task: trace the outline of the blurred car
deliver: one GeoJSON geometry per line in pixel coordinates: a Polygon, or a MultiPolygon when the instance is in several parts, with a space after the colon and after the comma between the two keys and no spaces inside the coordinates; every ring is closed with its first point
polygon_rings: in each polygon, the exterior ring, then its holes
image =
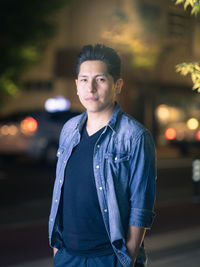
{"type": "Polygon", "coordinates": [[[196,148],[200,147],[200,127],[196,127],[195,129],[188,127],[187,123],[183,122],[179,122],[181,123],[176,123],[172,124],[166,128],[165,129],[163,133],[163,134],[165,137],[165,138],[171,145],[176,146],[179,148],[182,154],[186,154],[189,153],[191,148],[196,148]]]}
{"type": "Polygon", "coordinates": [[[59,137],[61,129],[65,122],[74,116],[81,114],[78,112],[66,111],[52,112],[48,112],[44,110],[37,110],[31,111],[19,112],[0,118],[0,154],[3,155],[7,154],[12,155],[29,155],[35,157],[35,158],[44,160],[49,163],[52,163],[56,161],[56,152],[58,147],[59,137]]]}

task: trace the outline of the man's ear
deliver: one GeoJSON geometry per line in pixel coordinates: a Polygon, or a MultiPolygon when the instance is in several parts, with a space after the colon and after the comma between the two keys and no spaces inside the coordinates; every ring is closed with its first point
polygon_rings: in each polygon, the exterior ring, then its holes
{"type": "Polygon", "coordinates": [[[121,78],[117,80],[115,86],[115,90],[116,94],[120,94],[121,92],[122,86],[123,88],[123,83],[124,83],[122,78],[121,78]]]}

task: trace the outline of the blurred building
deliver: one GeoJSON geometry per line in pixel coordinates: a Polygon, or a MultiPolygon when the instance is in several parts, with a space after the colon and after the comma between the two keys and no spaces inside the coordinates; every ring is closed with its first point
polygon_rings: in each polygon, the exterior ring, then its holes
{"type": "Polygon", "coordinates": [[[78,52],[83,45],[91,43],[103,43],[117,49],[122,59],[123,73],[125,84],[120,100],[123,109],[134,116],[151,130],[161,144],[166,141],[158,136],[161,131],[171,123],[181,122],[193,117],[200,121],[200,97],[191,90],[192,84],[189,77],[183,77],[175,72],[176,64],[186,61],[197,61],[200,57],[200,20],[191,16],[189,12],[184,11],[183,6],[175,6],[174,2],[170,0],[163,1],[155,0],[100,0],[73,0],[54,17],[58,23],[58,31],[56,36],[49,44],[40,62],[25,73],[23,77],[24,88],[18,96],[10,101],[4,109],[4,113],[19,109],[42,108],[47,98],[62,95],[70,100],[72,109],[77,110],[82,110],[76,94],[74,79],[75,75],[75,61],[78,52]],[[166,117],[166,113],[158,112],[162,104],[168,109],[173,108],[177,111],[166,117]]]}

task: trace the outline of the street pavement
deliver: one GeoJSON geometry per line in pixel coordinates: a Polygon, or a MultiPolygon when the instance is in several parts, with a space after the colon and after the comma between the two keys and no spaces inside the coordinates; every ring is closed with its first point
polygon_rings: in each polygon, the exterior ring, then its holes
{"type": "MultiPolygon", "coordinates": [[[[152,229],[148,231],[145,240],[145,244],[149,259],[149,267],[181,267],[188,266],[193,267],[200,266],[200,202],[195,202],[192,193],[192,182],[188,181],[192,159],[180,159],[175,161],[172,159],[167,159],[159,162],[158,176],[162,176],[158,180],[158,190],[159,192],[155,209],[156,213],[156,217],[152,229]],[[168,175],[171,179],[169,170],[170,168],[175,170],[184,167],[184,176],[173,180],[173,183],[167,185],[164,180],[168,180],[168,175]]],[[[50,206],[50,197],[43,199],[37,199],[20,203],[16,205],[1,207],[0,212],[0,267],[53,267],[52,252],[48,245],[48,227],[47,223],[50,206]]]]}
{"type": "MultiPolygon", "coordinates": [[[[195,267],[199,267],[200,259],[200,227],[196,227],[192,229],[177,230],[167,233],[149,237],[146,238],[146,248],[149,255],[149,262],[148,266],[151,267],[182,267],[186,266],[195,267]]],[[[32,262],[27,262],[23,264],[9,265],[11,267],[53,267],[53,263],[52,256],[44,259],[31,261],[32,262]]]]}
{"type": "MultiPolygon", "coordinates": [[[[182,267],[186,266],[195,267],[199,267],[200,259],[200,217],[199,213],[200,207],[200,203],[194,203],[189,200],[183,202],[179,202],[168,205],[163,204],[156,207],[157,218],[151,231],[148,231],[145,241],[146,250],[147,250],[149,258],[149,267],[182,267]],[[171,220],[165,220],[168,216],[171,220]]],[[[0,265],[0,266],[21,267],[53,267],[53,262],[50,250],[44,247],[48,246],[46,238],[47,232],[45,219],[41,221],[38,221],[26,223],[27,224],[20,223],[16,226],[12,225],[4,229],[4,235],[1,231],[1,236],[5,236],[7,232],[16,233],[10,241],[14,243],[10,247],[13,254],[12,257],[17,259],[18,263],[14,264],[8,264],[0,265]],[[22,239],[28,242],[24,248],[25,253],[27,253],[27,258],[22,257],[21,262],[19,258],[17,258],[18,251],[17,246],[18,241],[16,240],[21,236],[24,231],[28,233],[22,239]],[[37,240],[42,253],[39,255],[37,248],[37,240]],[[38,254],[38,258],[33,257],[34,253],[38,254]],[[17,235],[15,230],[19,230],[17,235]],[[13,252],[15,248],[15,254],[13,252]],[[31,252],[32,248],[34,251],[31,252]]],[[[9,244],[5,242],[3,237],[4,244],[8,247],[9,244]]],[[[2,248],[1,247],[1,252],[7,253],[2,248]]],[[[19,246],[23,247],[21,243],[19,246]]]]}
{"type": "Polygon", "coordinates": [[[196,267],[200,265],[200,225],[192,228],[186,229],[176,230],[162,234],[156,235],[146,238],[146,247],[150,257],[149,262],[149,267],[168,267],[166,266],[178,267],[189,266],[196,267]]]}

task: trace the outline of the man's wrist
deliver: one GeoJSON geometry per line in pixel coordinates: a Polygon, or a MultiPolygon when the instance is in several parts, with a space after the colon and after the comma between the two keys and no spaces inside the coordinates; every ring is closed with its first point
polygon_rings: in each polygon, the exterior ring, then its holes
{"type": "Polygon", "coordinates": [[[132,263],[132,267],[136,266],[135,265],[135,261],[137,260],[133,260],[132,263]]]}

